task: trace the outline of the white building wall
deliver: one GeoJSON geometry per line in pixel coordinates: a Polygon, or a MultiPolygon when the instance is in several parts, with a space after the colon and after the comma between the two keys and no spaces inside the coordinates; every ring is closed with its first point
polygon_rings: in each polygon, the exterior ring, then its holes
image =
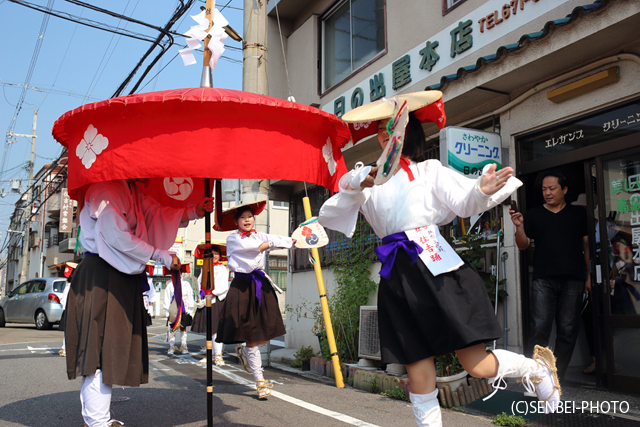
{"type": "MultiPolygon", "coordinates": [[[[542,87],[546,81],[620,52],[640,53],[640,46],[631,42],[635,16],[640,14],[640,2],[611,2],[601,11],[583,16],[568,26],[557,28],[546,38],[530,43],[519,51],[506,54],[500,61],[485,65],[478,71],[466,74],[444,87],[445,110],[449,104],[448,123],[454,125],[469,122],[495,110],[514,100],[533,87],[542,87]],[[508,88],[502,97],[485,97],[476,89],[493,87],[497,83],[508,88]],[[521,84],[523,75],[532,76],[525,84],[521,84]],[[613,27],[617,29],[619,37],[611,37],[613,27]],[[461,107],[456,101],[472,99],[461,107]]],[[[387,51],[368,66],[352,75],[323,95],[318,92],[320,16],[334,2],[330,0],[314,1],[283,26],[290,84],[297,101],[304,104],[317,104],[331,113],[334,99],[358,86],[363,87],[368,100],[367,80],[399,58],[451,25],[470,18],[476,20],[481,16],[475,11],[488,5],[498,8],[506,2],[479,0],[468,0],[443,17],[441,1],[386,0],[386,29],[387,51]]],[[[507,151],[507,165],[516,165],[515,138],[520,135],[598,110],[637,96],[640,91],[637,83],[640,72],[640,61],[625,59],[600,66],[541,90],[513,107],[499,113],[503,148],[507,151]],[[559,104],[553,104],[545,97],[548,91],[612,66],[620,66],[620,81],[559,104]]],[[[577,7],[593,3],[582,0],[556,1],[526,2],[525,8],[546,8],[547,12],[516,25],[505,22],[491,30],[503,32],[498,39],[482,45],[483,34],[474,33],[474,43],[482,47],[460,55],[451,64],[428,75],[414,75],[412,83],[401,88],[401,92],[413,92],[438,83],[443,76],[456,73],[460,67],[475,64],[478,58],[496,53],[500,47],[518,42],[522,35],[540,31],[548,21],[564,18],[577,7]]],[[[520,251],[514,246],[514,229],[504,208],[504,246],[501,252],[507,254],[506,268],[508,299],[508,342],[510,349],[522,349],[522,299],[520,277],[520,251]]],[[[271,14],[269,44],[272,60],[270,66],[270,95],[283,98],[287,96],[283,58],[272,53],[281,48],[275,15],[271,14]]],[[[290,274],[287,304],[295,306],[304,301],[318,301],[314,272],[290,274]]],[[[307,319],[292,319],[288,312],[286,347],[298,348],[303,345],[313,345],[317,350],[317,338],[310,332],[314,321],[307,319]]],[[[329,269],[322,269],[328,293],[333,291],[333,275],[329,269]]],[[[439,49],[441,58],[449,54],[446,50],[439,49]]],[[[518,12],[525,18],[531,9],[518,12]]],[[[501,306],[498,318],[502,324],[503,315],[501,306]]],[[[419,61],[420,57],[411,56],[411,62],[419,61]]],[[[386,82],[389,91],[392,83],[386,82]]]]}

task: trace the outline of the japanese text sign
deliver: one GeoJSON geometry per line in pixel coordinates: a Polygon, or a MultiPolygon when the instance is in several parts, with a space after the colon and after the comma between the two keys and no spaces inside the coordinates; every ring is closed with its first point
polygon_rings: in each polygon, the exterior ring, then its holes
{"type": "Polygon", "coordinates": [[[72,229],[73,219],[73,202],[69,196],[67,188],[62,188],[60,195],[60,211],[59,228],[59,232],[64,233],[71,233],[72,229]]]}
{"type": "Polygon", "coordinates": [[[502,169],[502,152],[500,135],[492,132],[480,131],[473,129],[458,127],[444,127],[440,132],[440,159],[442,164],[466,176],[480,176],[485,165],[493,163],[497,163],[497,169],[502,169]]]}

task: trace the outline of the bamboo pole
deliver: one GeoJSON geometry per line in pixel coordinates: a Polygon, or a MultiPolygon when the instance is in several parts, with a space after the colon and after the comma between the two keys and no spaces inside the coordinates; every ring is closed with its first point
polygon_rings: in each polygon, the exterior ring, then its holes
{"type": "MultiPolygon", "coordinates": [[[[324,283],[321,268],[319,256],[317,248],[310,249],[314,260],[314,268],[321,304],[327,337],[336,381],[336,387],[340,388],[344,388],[343,378],[332,326],[324,283]]],[[[312,217],[309,198],[304,196],[303,203],[305,214],[307,220],[312,217]]]]}

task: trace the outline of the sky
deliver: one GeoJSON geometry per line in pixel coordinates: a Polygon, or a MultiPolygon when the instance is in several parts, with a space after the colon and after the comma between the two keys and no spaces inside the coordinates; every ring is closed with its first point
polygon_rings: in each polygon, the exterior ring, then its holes
{"type": "MultiPolygon", "coordinates": [[[[9,131],[19,134],[32,134],[34,109],[38,111],[35,149],[34,174],[61,154],[62,147],[50,136],[54,121],[66,112],[82,105],[110,98],[152,44],[148,42],[89,27],[50,15],[43,33],[44,13],[7,0],[0,0],[0,86],[3,96],[0,100],[0,127],[3,135],[9,131]],[[24,84],[29,82],[19,109],[24,84]]],[[[21,178],[23,192],[28,184],[28,170],[23,167],[30,160],[31,138],[18,137],[11,144],[4,136],[0,141],[3,148],[0,153],[0,193],[8,193],[0,199],[0,242],[4,241],[9,222],[19,195],[11,192],[10,179],[21,178]]],[[[170,48],[143,81],[136,93],[199,86],[202,70],[202,52],[195,52],[198,63],[185,67],[177,50],[187,47],[183,37],[175,36],[175,45],[170,48]]],[[[179,4],[177,0],[85,0],[86,3],[160,27],[165,25],[179,4]]],[[[80,6],[69,0],[20,0],[20,2],[52,9],[66,15],[94,21],[155,39],[158,31],[80,6]]],[[[227,37],[225,44],[226,49],[213,72],[213,85],[217,87],[241,90],[242,83],[242,44],[227,37]]],[[[242,35],[243,19],[243,0],[217,0],[216,6],[234,29],[242,35]]],[[[205,1],[196,0],[193,6],[173,27],[174,32],[184,33],[197,23],[189,16],[198,14],[205,1]]],[[[128,95],[151,60],[147,60],[121,95],[128,95]]],[[[160,49],[156,48],[150,57],[154,59],[160,49]]]]}

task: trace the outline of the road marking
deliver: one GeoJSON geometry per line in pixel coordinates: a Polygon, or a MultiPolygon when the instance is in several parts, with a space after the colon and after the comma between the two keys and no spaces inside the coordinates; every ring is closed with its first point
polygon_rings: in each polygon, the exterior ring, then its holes
{"type": "MultiPolygon", "coordinates": [[[[275,397],[308,410],[330,417],[351,425],[362,427],[380,427],[378,426],[358,419],[335,411],[329,410],[305,401],[298,399],[277,391],[272,390],[271,395],[275,397]]],[[[212,366],[213,371],[230,380],[238,384],[246,386],[254,390],[256,389],[255,382],[234,373],[230,371],[246,372],[245,371],[232,365],[226,364],[226,369],[216,366],[212,366]]],[[[183,355],[175,360],[179,364],[185,364],[190,363],[206,369],[206,365],[200,363],[199,359],[194,358],[191,354],[187,355],[183,355]]]]}
{"type": "Polygon", "coordinates": [[[378,427],[377,425],[366,422],[341,413],[329,410],[318,406],[284,394],[280,392],[272,390],[271,395],[280,399],[317,413],[328,416],[330,417],[349,424],[362,427],[378,427]]]}
{"type": "MultiPolygon", "coordinates": [[[[271,395],[272,396],[306,409],[338,420],[345,423],[361,427],[378,427],[378,426],[335,411],[329,410],[305,401],[292,397],[280,392],[272,390],[271,395]]],[[[247,386],[253,389],[256,389],[256,384],[252,381],[244,378],[220,367],[213,366],[213,370],[223,376],[239,384],[247,386]]]]}

